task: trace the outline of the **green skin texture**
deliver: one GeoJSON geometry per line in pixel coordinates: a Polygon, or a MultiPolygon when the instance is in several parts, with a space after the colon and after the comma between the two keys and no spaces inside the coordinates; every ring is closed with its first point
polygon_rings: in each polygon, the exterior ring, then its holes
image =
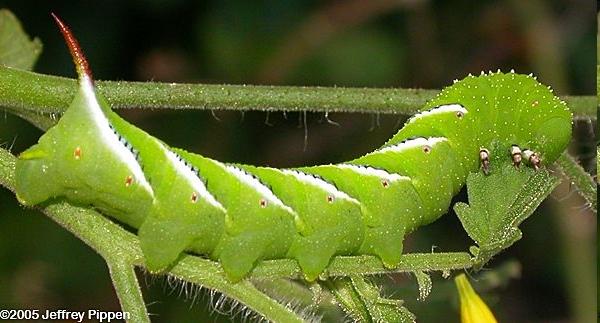
{"type": "Polygon", "coordinates": [[[260,260],[289,258],[297,260],[307,280],[312,281],[325,271],[334,255],[376,255],[390,269],[400,262],[404,236],[419,227],[435,220],[447,211],[452,198],[465,183],[467,175],[480,169],[479,151],[484,146],[490,153],[491,167],[510,160],[509,148],[514,145],[535,151],[546,165],[552,163],[566,147],[570,139],[572,117],[565,104],[532,77],[513,73],[494,73],[470,76],[445,89],[422,110],[427,110],[444,105],[459,104],[468,112],[459,115],[456,110],[416,115],[381,148],[400,145],[397,151],[376,151],[342,164],[366,166],[402,176],[390,182],[375,174],[366,174],[335,165],[323,165],[296,169],[333,185],[346,196],[340,198],[313,181],[303,180],[287,171],[272,168],[227,164],[171,147],[125,121],[113,112],[99,93],[94,93],[92,84],[80,73],[80,89],[69,108],[57,124],[41,137],[38,143],[20,155],[16,169],[17,197],[24,205],[35,205],[55,198],[64,198],[76,204],[94,207],[137,230],[148,269],[153,272],[165,271],[185,251],[201,254],[220,262],[225,272],[233,282],[245,278],[260,260]],[[127,178],[133,174],[132,165],[126,163],[102,141],[92,115],[99,112],[105,116],[116,132],[137,151],[139,164],[152,190],[144,189],[141,178],[135,177],[128,183],[127,178]],[[197,174],[221,206],[210,203],[202,197],[167,157],[169,149],[198,170],[197,174]],[[228,165],[253,175],[281,201],[276,204],[229,169],[228,165]],[[436,138],[426,144],[410,140],[415,137],[436,138]],[[408,140],[413,145],[401,145],[408,140]]]}

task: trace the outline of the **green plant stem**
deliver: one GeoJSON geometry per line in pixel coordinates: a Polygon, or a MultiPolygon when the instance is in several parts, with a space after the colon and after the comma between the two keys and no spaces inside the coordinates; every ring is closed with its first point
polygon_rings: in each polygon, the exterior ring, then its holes
{"type": "Polygon", "coordinates": [[[597,214],[597,193],[596,184],[591,176],[570,156],[566,153],[563,153],[557,161],[558,166],[576,188],[581,196],[585,199],[594,213],[597,214]]]}
{"type": "MultiPolygon", "coordinates": [[[[278,86],[187,84],[144,82],[129,82],[97,81],[98,88],[113,108],[174,108],[197,109],[222,109],[244,111],[252,110],[273,111],[306,111],[413,114],[440,91],[434,90],[387,88],[302,87],[278,86]]],[[[0,106],[10,111],[23,114],[27,111],[46,114],[61,113],[67,108],[76,91],[76,81],[72,79],[36,73],[0,66],[0,106]]],[[[568,96],[563,98],[577,117],[596,119],[596,99],[592,96],[568,96]]]]}
{"type": "Polygon", "coordinates": [[[200,263],[193,260],[204,260],[197,257],[190,257],[185,261],[180,261],[170,270],[169,275],[176,277],[185,281],[191,282],[199,286],[204,286],[218,291],[232,299],[238,300],[258,314],[274,322],[303,322],[303,320],[292,310],[281,304],[263,293],[254,286],[250,280],[244,280],[235,284],[230,282],[225,278],[220,266],[214,263],[208,266],[209,261],[202,261],[202,266],[196,266],[200,263]]]}
{"type": "Polygon", "coordinates": [[[596,185],[598,185],[598,171],[600,168],[600,159],[598,159],[598,156],[600,156],[600,147],[596,147],[596,185]]]}
{"type": "Polygon", "coordinates": [[[346,278],[324,282],[324,284],[329,291],[334,295],[337,301],[347,314],[356,322],[373,322],[367,306],[364,300],[354,287],[350,278],[346,276],[346,278]]]}
{"type": "Polygon", "coordinates": [[[45,131],[55,124],[58,120],[58,118],[54,117],[50,114],[43,114],[37,113],[33,111],[23,110],[15,110],[11,108],[6,108],[5,110],[27,121],[35,126],[40,129],[45,131]]]}
{"type": "Polygon", "coordinates": [[[147,312],[145,303],[143,299],[139,283],[133,266],[129,262],[117,257],[105,258],[105,259],[109,268],[111,278],[121,305],[122,311],[129,313],[129,318],[128,322],[150,323],[149,317],[147,312]]]}
{"type": "MultiPolygon", "coordinates": [[[[436,271],[469,268],[472,264],[472,260],[470,255],[465,252],[451,252],[449,253],[412,253],[403,255],[399,265],[393,269],[386,269],[378,258],[373,256],[340,256],[333,258],[327,270],[326,277],[346,276],[350,274],[377,274],[397,272],[411,272],[416,270],[429,271],[436,271]]],[[[282,277],[295,278],[301,278],[301,271],[297,264],[294,260],[284,259],[282,260],[274,260],[264,261],[257,267],[253,270],[252,277],[257,278],[282,277]]]]}
{"type": "Polygon", "coordinates": [[[559,212],[553,214],[557,232],[556,238],[559,242],[555,257],[559,257],[561,263],[568,264],[565,268],[561,278],[566,296],[566,303],[569,309],[570,315],[569,322],[577,323],[597,322],[596,315],[597,310],[595,297],[597,293],[597,278],[596,273],[597,261],[595,252],[598,244],[596,236],[596,219],[586,216],[563,216],[573,213],[572,204],[554,201],[552,202],[559,212]]]}

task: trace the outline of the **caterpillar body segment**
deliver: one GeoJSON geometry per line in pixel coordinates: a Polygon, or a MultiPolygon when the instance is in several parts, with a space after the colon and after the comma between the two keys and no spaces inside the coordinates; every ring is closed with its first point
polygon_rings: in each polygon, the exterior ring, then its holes
{"type": "Polygon", "coordinates": [[[471,112],[461,104],[455,103],[446,103],[426,110],[410,118],[400,131],[389,140],[383,147],[387,147],[395,145],[412,138],[425,137],[435,137],[447,139],[447,143],[451,148],[454,158],[459,165],[455,169],[457,178],[454,182],[461,186],[469,173],[478,168],[478,160],[472,157],[478,153],[480,147],[475,138],[477,125],[475,122],[477,115],[471,112]]]}
{"type": "Polygon", "coordinates": [[[146,179],[153,188],[153,199],[150,207],[145,212],[145,220],[137,227],[142,250],[146,254],[153,254],[147,260],[148,269],[156,271],[166,268],[186,248],[198,237],[204,237],[205,248],[198,248],[205,252],[214,249],[224,227],[226,209],[208,191],[204,182],[195,169],[163,143],[140,129],[132,126],[121,118],[114,112],[110,112],[110,121],[115,132],[119,134],[124,142],[132,148],[142,168],[146,179]],[[202,217],[197,216],[202,213],[202,217]]]}
{"type": "Polygon", "coordinates": [[[336,164],[284,169],[224,163],[171,147],[120,118],[95,89],[83,54],[66,26],[57,20],[71,50],[79,75],[79,90],[73,102],[58,123],[39,139],[38,143],[20,155],[16,167],[17,196],[24,205],[34,205],[56,197],[63,197],[77,204],[90,205],[137,230],[147,267],[154,272],[166,269],[185,251],[201,254],[220,262],[224,271],[233,282],[242,279],[262,260],[288,258],[297,260],[307,280],[314,280],[325,271],[332,257],[338,255],[376,255],[388,267],[394,267],[401,261],[403,236],[435,220],[447,211],[452,198],[464,184],[469,173],[478,171],[493,172],[495,163],[512,162],[518,167],[516,151],[526,166],[537,168],[554,161],[567,145],[571,131],[571,115],[564,103],[530,76],[499,72],[468,77],[445,89],[381,148],[353,160],[336,164]]]}
{"type": "Polygon", "coordinates": [[[344,192],[339,190],[332,184],[322,179],[300,171],[245,166],[245,169],[255,175],[268,185],[281,200],[298,214],[297,227],[298,236],[294,240],[286,256],[297,260],[305,275],[308,280],[314,280],[327,266],[332,255],[355,254],[361,245],[364,237],[364,225],[360,202],[344,192]]]}
{"type": "MultiPolygon", "coordinates": [[[[213,241],[217,246],[213,249],[198,248],[207,246],[204,237],[200,237],[187,249],[200,254],[209,255],[212,259],[219,260],[229,278],[235,281],[244,277],[256,264],[259,260],[285,258],[294,240],[299,234],[297,230],[302,227],[297,213],[284,203],[266,186],[256,178],[237,166],[225,164],[199,155],[190,153],[176,148],[174,151],[198,169],[200,175],[204,178],[211,193],[227,209],[224,218],[225,226],[219,238],[213,241]]],[[[155,245],[158,250],[161,245],[155,245]]],[[[202,217],[201,212],[198,217],[202,217]]]]}
{"type": "Polygon", "coordinates": [[[418,227],[421,221],[420,215],[423,209],[421,199],[409,177],[389,173],[382,170],[364,166],[358,166],[350,164],[339,164],[300,168],[299,171],[316,175],[333,184],[340,190],[345,192],[359,201],[362,215],[362,224],[364,228],[364,237],[360,246],[354,253],[359,254],[369,254],[378,256],[387,267],[394,267],[399,263],[402,252],[403,237],[418,227]]]}
{"type": "Polygon", "coordinates": [[[432,222],[445,212],[449,206],[452,196],[456,194],[460,186],[454,182],[465,178],[457,178],[457,170],[458,164],[447,139],[442,137],[434,137],[430,138],[416,138],[391,146],[384,147],[357,159],[352,161],[351,164],[369,166],[411,178],[411,182],[418,194],[422,203],[421,208],[419,226],[432,222]]]}

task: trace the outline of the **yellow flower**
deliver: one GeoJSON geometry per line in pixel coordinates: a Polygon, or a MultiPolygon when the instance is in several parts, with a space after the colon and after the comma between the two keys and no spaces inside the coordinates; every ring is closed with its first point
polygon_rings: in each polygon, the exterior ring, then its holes
{"type": "Polygon", "coordinates": [[[498,323],[497,322],[491,311],[473,289],[465,275],[466,274],[460,274],[454,279],[459,293],[461,313],[461,322],[464,323],[498,323]]]}

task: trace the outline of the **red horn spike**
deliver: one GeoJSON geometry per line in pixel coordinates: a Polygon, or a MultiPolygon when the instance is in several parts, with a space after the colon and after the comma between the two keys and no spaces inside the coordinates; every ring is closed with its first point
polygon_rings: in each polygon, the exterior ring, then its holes
{"type": "Polygon", "coordinates": [[[93,82],[93,77],[86,58],[77,40],[73,35],[71,31],[68,26],[63,23],[58,16],[53,13],[50,14],[56,22],[66,42],[70,51],[73,61],[76,66],[77,72],[80,79],[84,76],[89,77],[90,81],[93,82]]]}

